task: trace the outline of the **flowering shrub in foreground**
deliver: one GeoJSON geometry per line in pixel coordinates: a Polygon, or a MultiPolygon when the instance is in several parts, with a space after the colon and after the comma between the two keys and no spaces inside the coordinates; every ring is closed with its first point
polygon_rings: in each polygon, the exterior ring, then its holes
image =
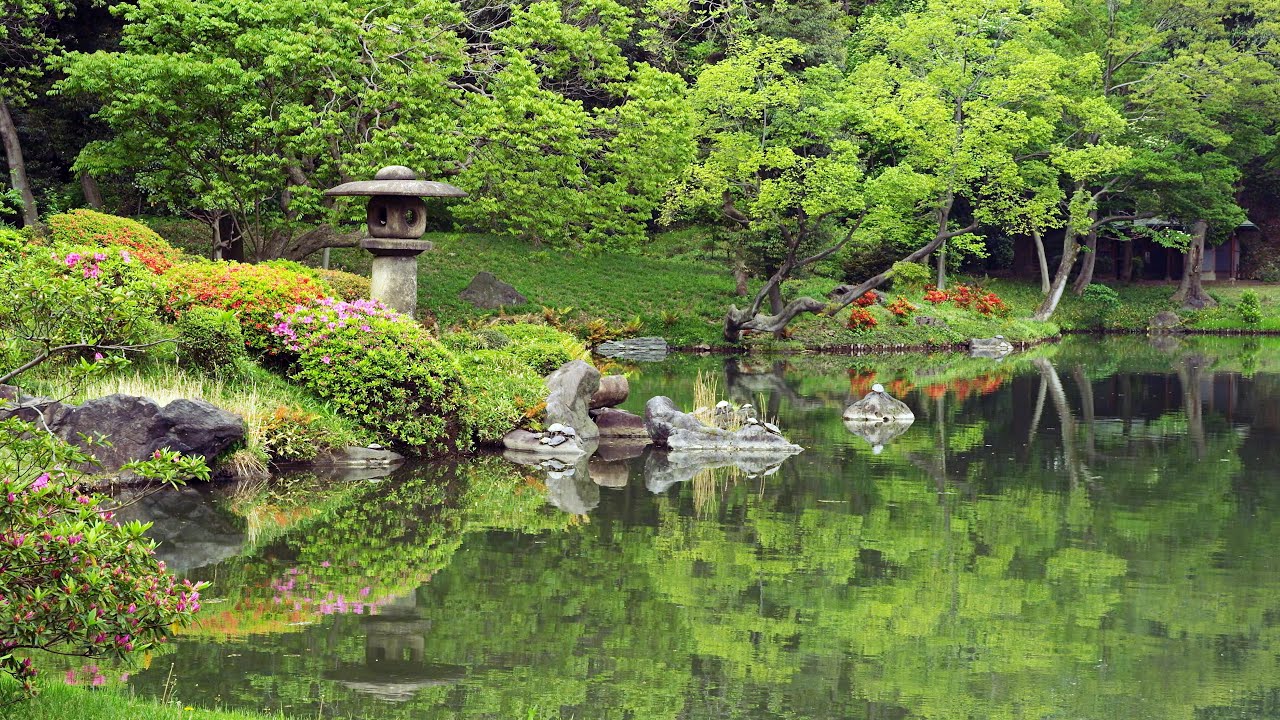
{"type": "Polygon", "coordinates": [[[879,323],[872,314],[867,309],[860,307],[855,307],[851,309],[847,327],[854,332],[862,332],[874,329],[879,323]]]}
{"type": "Polygon", "coordinates": [[[888,311],[902,322],[908,318],[917,310],[917,306],[911,303],[903,296],[898,296],[895,300],[887,306],[888,311]]]}
{"type": "MultiPolygon", "coordinates": [[[[176,580],[154,557],[154,543],[142,535],[148,526],[138,522],[118,523],[103,506],[109,499],[81,488],[72,469],[91,459],[85,453],[22,421],[11,419],[0,422],[0,605],[0,670],[16,678],[29,693],[39,669],[23,651],[42,650],[91,658],[121,658],[164,640],[169,626],[186,624],[200,607],[198,586],[176,580]]],[[[177,484],[190,475],[207,480],[209,470],[200,459],[183,458],[173,452],[159,451],[150,459],[125,466],[136,475],[177,484]]]]}
{"type": "Polygon", "coordinates": [[[326,298],[295,306],[290,313],[279,312],[271,329],[273,350],[293,359],[291,376],[319,396],[334,403],[339,410],[398,447],[416,452],[458,449],[470,445],[460,415],[464,383],[454,357],[409,316],[394,312],[372,299],[347,302],[326,298]]]}
{"type": "Polygon", "coordinates": [[[291,269],[287,264],[270,262],[255,264],[201,261],[175,267],[164,276],[170,285],[169,308],[177,316],[193,305],[233,311],[238,314],[246,345],[256,351],[267,351],[275,315],[301,304],[307,304],[326,295],[325,290],[317,280],[308,274],[291,269]]]}

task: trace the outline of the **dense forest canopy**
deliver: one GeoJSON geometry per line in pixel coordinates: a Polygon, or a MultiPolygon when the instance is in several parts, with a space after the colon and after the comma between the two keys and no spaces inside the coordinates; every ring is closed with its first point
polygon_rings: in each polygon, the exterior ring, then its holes
{"type": "MultiPolygon", "coordinates": [[[[753,4],[678,0],[399,0],[391,4],[302,0],[146,0],[106,3],[24,0],[7,2],[0,32],[0,135],[10,171],[0,210],[14,224],[36,224],[40,213],[85,204],[127,213],[184,213],[212,223],[234,218],[252,256],[300,258],[322,247],[354,244],[358,207],[324,200],[322,190],[394,162],[462,186],[471,197],[449,207],[449,220],[461,227],[522,237],[539,247],[634,249],[660,224],[697,223],[710,229],[741,276],[755,275],[765,287],[729,320],[744,329],[776,329],[801,312],[830,312],[886,280],[895,260],[932,261],[939,286],[964,258],[985,256],[1000,237],[1035,235],[1059,262],[1039,317],[1051,315],[1076,265],[1076,293],[1091,281],[1099,236],[1125,240],[1143,232],[1187,255],[1187,267],[1246,219],[1237,199],[1249,188],[1273,186],[1278,164],[1275,119],[1280,111],[1280,4],[1273,0],[926,0],[850,5],[821,0],[753,4]],[[840,282],[827,300],[784,297],[783,282],[820,266],[840,282]],[[1173,231],[1133,225],[1142,218],[1173,222],[1173,231]]],[[[1189,271],[1178,296],[1191,306],[1211,302],[1189,271]]]]}

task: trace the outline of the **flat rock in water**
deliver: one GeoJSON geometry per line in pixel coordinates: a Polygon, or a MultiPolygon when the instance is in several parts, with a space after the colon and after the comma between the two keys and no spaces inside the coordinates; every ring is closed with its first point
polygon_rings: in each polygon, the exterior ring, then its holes
{"type": "Polygon", "coordinates": [[[349,446],[325,455],[319,456],[312,463],[316,465],[324,465],[350,467],[388,467],[400,464],[404,460],[403,456],[392,451],[379,448],[349,446]]]}
{"type": "Polygon", "coordinates": [[[722,452],[800,452],[802,448],[789,442],[781,435],[772,433],[759,424],[747,425],[735,431],[705,425],[691,414],[680,411],[668,397],[658,396],[648,400],[645,411],[645,426],[654,444],[674,450],[704,450],[722,452]]]}
{"type": "Polygon", "coordinates": [[[970,357],[978,357],[994,359],[1002,358],[1013,352],[1013,346],[1000,335],[993,338],[979,338],[971,339],[969,343],[970,357]]]}
{"type": "Polygon", "coordinates": [[[608,341],[594,348],[595,353],[606,357],[641,362],[656,362],[665,360],[669,352],[669,346],[663,337],[652,336],[608,341]]]}
{"type": "Polygon", "coordinates": [[[861,399],[851,404],[844,410],[843,417],[845,421],[872,423],[910,422],[914,420],[914,414],[906,404],[894,398],[884,391],[874,389],[861,399]]]}
{"type": "Polygon", "coordinates": [[[459,293],[459,298],[477,307],[487,309],[495,309],[499,307],[513,306],[526,304],[528,300],[511,285],[498,279],[492,274],[482,270],[474,276],[468,287],[459,293]]]}
{"type": "Polygon", "coordinates": [[[511,458],[515,461],[526,464],[538,462],[541,458],[567,458],[572,459],[589,453],[582,443],[576,438],[566,438],[564,442],[554,446],[542,443],[545,434],[532,432],[522,429],[516,429],[506,434],[502,439],[503,446],[509,451],[530,456],[526,458],[511,458]]]}

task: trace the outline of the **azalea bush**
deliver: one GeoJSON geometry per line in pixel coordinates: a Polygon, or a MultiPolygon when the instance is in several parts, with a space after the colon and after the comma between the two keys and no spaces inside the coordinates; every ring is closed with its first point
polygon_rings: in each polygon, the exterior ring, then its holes
{"type": "Polygon", "coordinates": [[[887,306],[887,310],[901,322],[905,322],[918,308],[903,296],[897,296],[895,300],[887,306]]]}
{"type": "Polygon", "coordinates": [[[78,209],[65,214],[51,215],[46,221],[53,244],[67,246],[87,246],[100,251],[124,249],[134,256],[140,263],[154,274],[162,274],[179,262],[183,254],[152,230],[139,222],[86,209],[78,209]]]}
{"type": "Polygon", "coordinates": [[[312,274],[297,269],[292,262],[276,261],[256,264],[201,261],[176,266],[164,276],[170,285],[168,302],[170,311],[177,315],[197,306],[237,312],[247,347],[257,352],[267,352],[272,345],[269,340],[275,314],[326,296],[326,290],[312,274]]]}
{"type": "Polygon", "coordinates": [[[349,301],[371,298],[371,282],[369,278],[345,271],[333,269],[322,269],[314,271],[316,275],[331,296],[349,301]]]}
{"type": "Polygon", "coordinates": [[[325,298],[276,314],[270,350],[291,359],[290,376],[374,433],[402,449],[416,452],[461,449],[470,444],[460,415],[464,382],[453,355],[411,318],[371,300],[348,302],[325,298]]]}
{"type": "Polygon", "coordinates": [[[0,381],[5,381],[51,358],[86,356],[113,350],[137,348],[157,339],[160,332],[158,313],[162,304],[163,285],[127,250],[78,251],[31,247],[0,268],[0,349],[0,381]]]}
{"type": "Polygon", "coordinates": [[[243,335],[238,320],[233,312],[205,307],[193,307],[178,318],[176,326],[180,364],[214,376],[220,376],[234,374],[242,361],[247,360],[243,335]]]}
{"type": "Polygon", "coordinates": [[[872,330],[878,326],[878,322],[868,309],[862,307],[851,307],[849,318],[847,322],[848,329],[857,333],[866,332],[872,330]]]}
{"type": "MultiPolygon", "coordinates": [[[[12,676],[30,693],[39,669],[29,652],[38,650],[88,658],[123,658],[163,641],[170,627],[188,623],[200,608],[199,586],[174,578],[154,556],[154,543],[143,535],[148,526],[138,522],[119,523],[107,508],[109,498],[85,489],[74,469],[92,461],[85,452],[14,417],[0,422],[0,555],[0,671],[12,676]]],[[[123,467],[136,476],[176,485],[188,477],[207,479],[210,472],[202,460],[159,450],[152,458],[123,467]]]]}
{"type": "Polygon", "coordinates": [[[530,365],[505,349],[482,349],[458,353],[457,357],[465,385],[465,400],[462,406],[462,415],[477,441],[486,444],[497,444],[505,434],[521,425],[546,398],[548,392],[541,374],[530,365]]]}

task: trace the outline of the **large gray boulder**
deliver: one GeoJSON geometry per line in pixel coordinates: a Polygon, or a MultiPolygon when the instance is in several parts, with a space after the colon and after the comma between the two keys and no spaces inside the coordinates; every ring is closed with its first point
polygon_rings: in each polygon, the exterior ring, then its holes
{"type": "Polygon", "coordinates": [[[664,360],[669,352],[669,346],[663,337],[652,336],[608,341],[601,344],[594,349],[595,353],[606,357],[641,362],[658,362],[664,360]]]}
{"type": "Polygon", "coordinates": [[[844,421],[868,423],[914,422],[914,415],[908,406],[885,392],[881,385],[876,384],[871,391],[861,399],[847,406],[843,414],[844,421]]]}
{"type": "Polygon", "coordinates": [[[671,399],[663,396],[658,396],[649,400],[645,409],[645,426],[654,444],[674,450],[713,450],[719,452],[768,452],[775,451],[798,452],[803,449],[789,442],[773,427],[757,421],[735,430],[708,426],[690,414],[680,411],[671,399]]]}
{"type": "Polygon", "coordinates": [[[474,276],[467,288],[459,293],[459,298],[479,308],[492,309],[525,304],[529,301],[511,285],[500,280],[490,272],[482,271],[474,276]]]}
{"type": "Polygon", "coordinates": [[[1175,312],[1169,311],[1161,311],[1152,317],[1148,323],[1148,332],[1162,333],[1179,332],[1182,330],[1182,320],[1175,312]]]}
{"type": "Polygon", "coordinates": [[[574,360],[562,366],[547,377],[545,382],[549,391],[546,403],[546,422],[548,426],[559,424],[573,428],[580,439],[589,440],[599,437],[599,431],[589,414],[591,398],[600,388],[601,374],[595,367],[581,360],[574,360]]]}
{"type": "Polygon", "coordinates": [[[202,400],[177,399],[162,407],[156,401],[143,397],[115,394],[87,401],[79,406],[26,396],[15,388],[0,388],[0,419],[14,415],[30,422],[43,422],[55,435],[90,452],[99,462],[98,466],[84,468],[85,472],[115,474],[124,464],[149,457],[157,450],[166,449],[211,460],[245,438],[245,422],[240,417],[202,400]],[[83,437],[106,438],[111,446],[85,443],[83,437]]]}

